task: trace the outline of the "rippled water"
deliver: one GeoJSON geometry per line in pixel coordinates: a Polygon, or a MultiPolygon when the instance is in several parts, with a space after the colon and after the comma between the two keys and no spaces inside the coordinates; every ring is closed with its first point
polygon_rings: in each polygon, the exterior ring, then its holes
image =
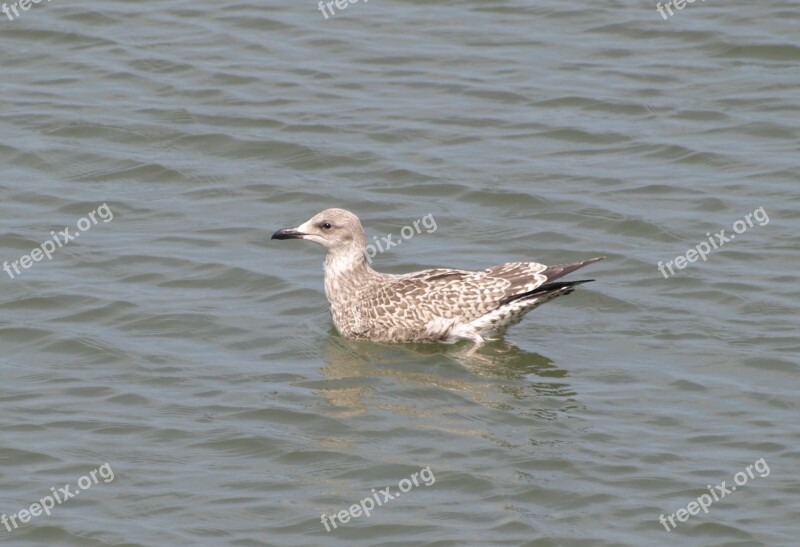
{"type": "Polygon", "coordinates": [[[114,214],[13,278],[0,270],[0,513],[12,515],[107,463],[115,475],[9,532],[0,524],[0,543],[13,545],[796,545],[800,427],[798,423],[798,194],[800,15],[796,1],[696,1],[664,22],[652,2],[579,3],[488,0],[439,3],[379,0],[354,5],[326,20],[313,2],[56,1],[34,5],[11,22],[0,14],[0,160],[0,260],[13,262],[106,203],[114,214]],[[595,282],[534,312],[507,336],[511,349],[495,343],[484,352],[491,365],[463,362],[450,346],[391,346],[343,341],[332,328],[322,287],[321,250],[300,242],[268,241],[271,233],[333,205],[359,213],[372,241],[431,213],[438,225],[375,258],[374,267],[395,273],[442,265],[473,269],[523,258],[553,264],[604,254],[608,259],[590,269],[595,282]],[[429,466],[435,479],[328,533],[320,520],[429,466]],[[675,512],[763,457],[771,469],[668,533],[657,519],[675,512]],[[761,207],[770,217],[666,280],[656,268],[761,207]]]}

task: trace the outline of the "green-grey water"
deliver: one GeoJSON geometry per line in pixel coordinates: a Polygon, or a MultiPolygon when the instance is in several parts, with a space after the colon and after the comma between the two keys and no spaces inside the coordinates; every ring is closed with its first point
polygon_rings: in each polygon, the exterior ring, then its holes
{"type": "Polygon", "coordinates": [[[800,455],[798,330],[800,5],[791,0],[693,2],[664,21],[651,1],[570,4],[553,0],[443,2],[375,0],[353,4],[326,20],[315,2],[52,0],[0,18],[0,261],[12,263],[93,212],[97,222],[46,257],[0,275],[0,515],[15,515],[17,527],[0,524],[0,543],[14,546],[317,545],[672,545],[797,545],[800,455]],[[307,242],[268,240],[275,229],[299,224],[326,207],[345,207],[359,215],[372,242],[431,214],[437,225],[374,257],[373,267],[395,274],[439,265],[475,269],[518,259],[554,264],[606,255],[585,272],[597,281],[540,308],[483,352],[484,364],[459,358],[464,346],[393,346],[343,340],[332,327],[322,286],[322,251],[307,242]],[[328,532],[321,520],[429,467],[434,480],[328,532]],[[675,513],[763,458],[769,468],[668,532],[658,519],[675,513]],[[50,511],[20,522],[20,511],[106,464],[113,473],[50,511]],[[658,268],[723,230],[737,237],[665,279],[658,268]],[[733,225],[761,207],[768,218],[735,235],[733,225]],[[106,223],[96,211],[105,203],[114,217],[106,223]]]}

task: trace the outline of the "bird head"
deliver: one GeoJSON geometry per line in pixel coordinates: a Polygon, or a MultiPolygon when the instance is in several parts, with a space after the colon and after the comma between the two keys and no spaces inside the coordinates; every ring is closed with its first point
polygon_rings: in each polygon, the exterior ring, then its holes
{"type": "Polygon", "coordinates": [[[294,228],[286,228],[276,231],[271,238],[280,240],[291,239],[302,239],[312,241],[324,247],[329,253],[344,254],[356,253],[363,254],[366,244],[366,237],[360,221],[356,215],[344,209],[332,208],[320,212],[304,223],[294,228]]]}

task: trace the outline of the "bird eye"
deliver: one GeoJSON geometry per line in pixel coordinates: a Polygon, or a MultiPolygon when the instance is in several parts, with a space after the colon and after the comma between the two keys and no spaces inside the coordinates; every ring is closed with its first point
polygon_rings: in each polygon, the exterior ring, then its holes
{"type": "Polygon", "coordinates": [[[323,223],[322,227],[327,230],[331,229],[331,224],[326,222],[327,223],[323,223]]]}

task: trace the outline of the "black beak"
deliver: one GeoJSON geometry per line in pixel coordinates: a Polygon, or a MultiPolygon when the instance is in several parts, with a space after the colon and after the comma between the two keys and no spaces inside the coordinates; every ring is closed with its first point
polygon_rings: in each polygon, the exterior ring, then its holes
{"type": "Polygon", "coordinates": [[[285,228],[277,231],[272,235],[271,239],[285,240],[288,239],[301,239],[307,234],[298,231],[294,228],[285,228]]]}

